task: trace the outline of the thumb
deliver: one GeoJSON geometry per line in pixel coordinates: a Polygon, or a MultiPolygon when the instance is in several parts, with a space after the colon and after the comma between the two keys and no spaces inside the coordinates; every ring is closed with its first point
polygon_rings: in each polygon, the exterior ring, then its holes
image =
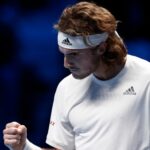
{"type": "Polygon", "coordinates": [[[25,143],[27,136],[27,130],[26,126],[22,125],[21,124],[18,128],[18,133],[19,133],[21,137],[20,141],[21,143],[25,143]]]}
{"type": "Polygon", "coordinates": [[[27,129],[26,126],[22,125],[21,124],[18,128],[18,133],[23,134],[27,133],[27,129]]]}

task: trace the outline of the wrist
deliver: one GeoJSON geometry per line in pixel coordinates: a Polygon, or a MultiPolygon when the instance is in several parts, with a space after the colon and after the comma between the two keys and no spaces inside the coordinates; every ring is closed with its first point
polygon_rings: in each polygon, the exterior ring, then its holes
{"type": "Polygon", "coordinates": [[[41,148],[32,143],[27,139],[23,150],[41,150],[41,148]]]}

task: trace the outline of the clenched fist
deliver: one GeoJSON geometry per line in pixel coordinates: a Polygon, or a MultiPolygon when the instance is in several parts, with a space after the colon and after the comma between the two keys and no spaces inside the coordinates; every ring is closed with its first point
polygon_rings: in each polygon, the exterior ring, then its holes
{"type": "Polygon", "coordinates": [[[23,125],[20,124],[16,122],[12,122],[7,124],[6,125],[6,126],[4,130],[3,129],[3,134],[4,144],[8,147],[13,150],[23,150],[27,137],[27,128],[23,125]]]}

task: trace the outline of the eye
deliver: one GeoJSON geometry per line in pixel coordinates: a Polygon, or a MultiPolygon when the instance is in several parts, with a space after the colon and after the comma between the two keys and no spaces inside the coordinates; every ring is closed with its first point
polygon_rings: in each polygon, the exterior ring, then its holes
{"type": "Polygon", "coordinates": [[[77,53],[73,53],[74,56],[76,56],[80,54],[76,52],[77,53]]]}
{"type": "Polygon", "coordinates": [[[67,55],[72,56],[78,56],[79,54],[80,53],[74,52],[67,55]]]}

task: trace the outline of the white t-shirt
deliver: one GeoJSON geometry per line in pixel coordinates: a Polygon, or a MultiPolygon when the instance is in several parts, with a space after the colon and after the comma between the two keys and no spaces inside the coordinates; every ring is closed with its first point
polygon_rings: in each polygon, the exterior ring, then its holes
{"type": "Polygon", "coordinates": [[[104,81],[99,80],[92,75],[89,76],[81,80],[76,79],[71,75],[70,75],[61,81],[56,91],[54,101],[49,129],[47,136],[46,143],[59,149],[64,150],[150,150],[150,63],[146,61],[136,57],[129,55],[127,57],[127,61],[124,68],[122,70],[117,76],[110,80],[104,81]]]}

